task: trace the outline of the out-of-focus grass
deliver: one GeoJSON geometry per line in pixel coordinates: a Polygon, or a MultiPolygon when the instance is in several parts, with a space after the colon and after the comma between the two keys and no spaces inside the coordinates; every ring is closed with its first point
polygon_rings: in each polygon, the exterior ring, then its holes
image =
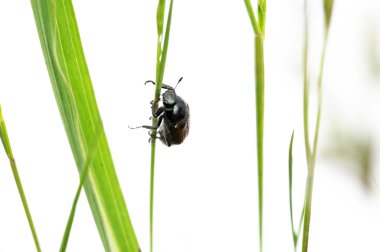
{"type": "Polygon", "coordinates": [[[368,135],[355,133],[345,128],[336,126],[339,123],[336,123],[330,133],[330,142],[323,152],[322,155],[332,161],[341,161],[345,163],[345,168],[354,170],[360,180],[361,184],[368,190],[372,189],[373,183],[376,185],[376,181],[373,181],[373,173],[374,171],[373,163],[374,146],[370,136],[368,135]]]}
{"type": "Polygon", "coordinates": [[[315,124],[315,130],[312,144],[310,143],[309,136],[309,89],[308,60],[308,50],[309,44],[308,35],[308,26],[309,26],[307,9],[308,5],[308,0],[305,0],[305,26],[304,36],[305,34],[304,43],[304,86],[303,101],[304,123],[304,132],[306,156],[307,160],[308,174],[307,178],[304,208],[305,213],[304,217],[303,236],[302,251],[307,252],[308,248],[312,200],[314,177],[316,159],[321,115],[322,99],[322,89],[324,65],[328,38],[331,21],[331,18],[333,10],[334,0],[325,0],[323,1],[325,24],[323,47],[321,57],[318,81],[318,101],[317,116],[315,124]]]}
{"type": "Polygon", "coordinates": [[[34,226],[31,214],[29,209],[24,191],[22,185],[21,181],[16,164],[16,163],[12,150],[5,122],[2,113],[1,104],[0,106],[0,138],[2,142],[5,151],[8,157],[16,185],[18,189],[20,196],[25,212],[28,222],[30,227],[37,251],[41,251],[41,248],[38,239],[35,227],[34,226]]]}

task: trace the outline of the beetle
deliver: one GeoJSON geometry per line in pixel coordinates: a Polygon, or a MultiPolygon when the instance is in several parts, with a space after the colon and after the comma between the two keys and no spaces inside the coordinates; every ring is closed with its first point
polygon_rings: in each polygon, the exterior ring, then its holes
{"type": "MultiPolygon", "coordinates": [[[[155,126],[151,126],[145,125],[136,127],[130,129],[144,128],[152,130],[158,130],[157,134],[159,135],[154,137],[161,140],[163,144],[169,147],[172,145],[178,145],[182,143],[187,136],[189,132],[190,112],[188,104],[179,96],[176,94],[175,89],[180,82],[182,81],[183,77],[181,77],[178,82],[174,88],[166,84],[162,84],[162,88],[167,90],[162,94],[162,105],[154,112],[155,103],[160,102],[155,100],[151,101],[152,109],[152,116],[157,118],[157,122],[155,126]]],[[[149,80],[144,83],[146,84],[149,83],[156,85],[155,81],[149,80]]],[[[154,136],[149,133],[152,139],[154,136]]]]}

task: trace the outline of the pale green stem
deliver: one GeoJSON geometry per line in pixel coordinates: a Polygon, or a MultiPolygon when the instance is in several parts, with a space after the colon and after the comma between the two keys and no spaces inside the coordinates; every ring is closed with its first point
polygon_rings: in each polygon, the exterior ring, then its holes
{"type": "MultiPolygon", "coordinates": [[[[310,225],[312,202],[313,185],[314,181],[314,175],[316,159],[320,123],[322,103],[322,85],[325,59],[328,37],[329,26],[327,26],[324,38],[323,50],[322,51],[319,73],[318,84],[318,107],[317,114],[315,131],[313,145],[313,150],[310,149],[308,130],[308,102],[309,104],[308,96],[307,65],[307,39],[308,35],[305,33],[305,70],[304,103],[304,117],[305,139],[305,145],[307,154],[308,174],[306,188],[304,210],[305,208],[305,214],[303,236],[302,252],[308,252],[308,245],[310,225]]],[[[307,28],[307,17],[305,17],[305,25],[307,28]]]]}
{"type": "Polygon", "coordinates": [[[1,105],[0,108],[0,137],[2,141],[3,145],[4,148],[9,160],[11,168],[15,181],[16,185],[18,189],[19,193],[29,225],[35,243],[36,249],[39,252],[41,251],[41,249],[37,235],[36,230],[34,226],[31,214],[28,205],[21,181],[16,164],[15,158],[14,158],[9,139],[6,127],[4,120],[2,116],[1,105]]]}
{"type": "Polygon", "coordinates": [[[258,171],[258,186],[259,208],[259,223],[260,245],[260,251],[263,251],[263,169],[264,149],[263,145],[264,141],[264,86],[264,57],[263,38],[260,33],[255,36],[255,65],[256,87],[256,119],[257,149],[258,171]]]}

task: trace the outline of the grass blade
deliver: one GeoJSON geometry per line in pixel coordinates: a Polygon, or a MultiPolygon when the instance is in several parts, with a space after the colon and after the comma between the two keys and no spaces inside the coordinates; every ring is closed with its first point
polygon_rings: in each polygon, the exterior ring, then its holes
{"type": "Polygon", "coordinates": [[[308,252],[308,246],[311,214],[312,202],[312,198],[314,178],[315,167],[317,151],[321,113],[322,103],[322,84],[327,44],[330,25],[333,6],[333,0],[324,0],[325,22],[325,32],[319,72],[318,83],[318,103],[317,114],[312,150],[309,140],[308,110],[309,104],[309,87],[307,67],[308,61],[308,28],[307,5],[307,0],[305,0],[305,27],[304,62],[304,123],[305,145],[306,153],[307,157],[308,173],[306,188],[304,208],[304,224],[303,233],[302,252],[308,252]]]}
{"type": "Polygon", "coordinates": [[[32,218],[27,202],[26,198],[18,171],[11,147],[7,131],[4,119],[2,114],[1,105],[0,106],[0,137],[5,151],[8,157],[14,178],[19,192],[20,196],[25,212],[32,234],[35,243],[36,249],[36,250],[40,252],[41,250],[36,231],[33,222],[32,218]]]}
{"type": "Polygon", "coordinates": [[[251,2],[250,0],[244,0],[245,5],[247,10],[248,15],[250,19],[251,23],[253,29],[255,34],[258,34],[259,32],[259,26],[258,26],[256,18],[252,7],[251,2]]]}
{"type": "Polygon", "coordinates": [[[293,200],[292,196],[293,192],[293,153],[292,155],[293,149],[294,132],[293,130],[289,146],[288,160],[289,178],[289,198],[290,212],[291,224],[293,240],[294,247],[294,251],[296,251],[300,232],[304,218],[304,215],[305,209],[303,206],[302,210],[297,231],[296,231],[294,223],[293,208],[293,200]]]}
{"type": "MultiPolygon", "coordinates": [[[[160,0],[158,5],[157,12],[157,27],[158,37],[157,48],[156,71],[156,85],[154,98],[155,102],[159,100],[164,74],[167,54],[169,43],[170,32],[172,12],[173,6],[173,0],[170,1],[169,11],[168,16],[165,33],[164,43],[162,48],[162,41],[164,18],[165,4],[165,0],[160,0]]],[[[156,136],[156,130],[152,130],[151,147],[151,166],[150,189],[150,251],[153,252],[153,220],[154,198],[154,178],[155,164],[156,136]]],[[[157,123],[157,118],[153,117],[152,120],[152,126],[155,126],[157,123]]],[[[153,104],[155,112],[158,108],[158,103],[154,102],[153,104]]]]}
{"type": "Polygon", "coordinates": [[[260,28],[261,31],[263,35],[264,38],[265,36],[265,31],[266,13],[266,0],[259,0],[258,3],[258,21],[260,28]]]}
{"type": "Polygon", "coordinates": [[[250,0],[244,0],[245,4],[255,35],[255,73],[256,113],[256,131],[257,149],[258,171],[258,185],[259,207],[259,225],[260,247],[261,252],[263,249],[263,182],[263,168],[264,154],[263,150],[264,138],[264,97],[265,79],[264,56],[264,34],[265,30],[266,8],[266,0],[258,0],[259,22],[256,20],[250,0]]]}
{"type": "MultiPolygon", "coordinates": [[[[32,7],[41,44],[54,93],[61,116],[76,163],[79,172],[81,172],[89,155],[91,148],[90,144],[96,136],[96,128],[101,120],[84,54],[82,47],[73,7],[70,0],[45,1],[41,0],[31,0],[32,7]]],[[[84,186],[87,198],[102,241],[106,251],[114,251],[137,252],[139,248],[116,173],[104,129],[99,131],[99,142],[96,155],[93,159],[84,186]]]]}
{"type": "Polygon", "coordinates": [[[291,225],[293,238],[294,246],[295,251],[298,237],[298,235],[295,230],[294,226],[293,211],[292,189],[293,169],[292,171],[293,165],[293,159],[292,152],[293,146],[294,132],[293,130],[291,137],[289,148],[288,158],[289,180],[289,199],[290,211],[291,225]]]}
{"type": "Polygon", "coordinates": [[[83,168],[81,169],[82,171],[80,177],[80,182],[76,192],[70,213],[65,230],[64,234],[59,251],[62,252],[66,251],[67,246],[75,214],[77,205],[82,189],[84,183],[87,177],[88,172],[93,159],[96,152],[100,133],[100,129],[103,129],[103,125],[101,121],[99,125],[95,135],[95,139],[94,139],[90,149],[88,158],[87,158],[83,168]]]}

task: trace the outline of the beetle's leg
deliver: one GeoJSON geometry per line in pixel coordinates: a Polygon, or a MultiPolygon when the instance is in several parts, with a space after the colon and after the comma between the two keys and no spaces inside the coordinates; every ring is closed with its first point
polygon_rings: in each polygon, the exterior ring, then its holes
{"type": "Polygon", "coordinates": [[[160,138],[156,136],[160,133],[156,132],[156,135],[154,136],[153,137],[152,130],[149,130],[148,133],[148,135],[152,138],[160,138]]]}
{"type": "Polygon", "coordinates": [[[164,113],[160,113],[162,114],[158,116],[157,125],[156,123],[156,128],[157,130],[160,126],[164,117],[164,113]]]}
{"type": "Polygon", "coordinates": [[[152,106],[157,103],[162,99],[158,98],[158,100],[151,100],[150,103],[152,106]]]}
{"type": "Polygon", "coordinates": [[[152,105],[152,116],[156,118],[164,113],[165,109],[165,107],[162,107],[164,106],[158,108],[157,111],[154,111],[154,107],[152,105]]]}
{"type": "Polygon", "coordinates": [[[160,139],[161,141],[161,137],[158,131],[154,137],[151,131],[148,132],[148,133],[150,137],[148,140],[149,144],[150,143],[152,139],[160,139]]]}
{"type": "Polygon", "coordinates": [[[169,147],[172,145],[172,139],[170,134],[164,134],[159,136],[161,137],[159,138],[163,143],[169,147]]]}
{"type": "Polygon", "coordinates": [[[151,84],[155,85],[155,82],[151,80],[149,80],[144,83],[146,85],[148,83],[153,83],[151,84]]]}
{"type": "Polygon", "coordinates": [[[130,129],[134,129],[143,128],[153,130],[157,130],[160,126],[164,117],[164,114],[160,114],[162,115],[158,116],[158,118],[157,122],[155,126],[144,125],[136,127],[132,127],[128,126],[130,129]]]}
{"type": "Polygon", "coordinates": [[[134,127],[130,127],[128,124],[128,128],[131,129],[145,128],[146,129],[157,129],[157,127],[153,126],[145,125],[134,127]]]}

